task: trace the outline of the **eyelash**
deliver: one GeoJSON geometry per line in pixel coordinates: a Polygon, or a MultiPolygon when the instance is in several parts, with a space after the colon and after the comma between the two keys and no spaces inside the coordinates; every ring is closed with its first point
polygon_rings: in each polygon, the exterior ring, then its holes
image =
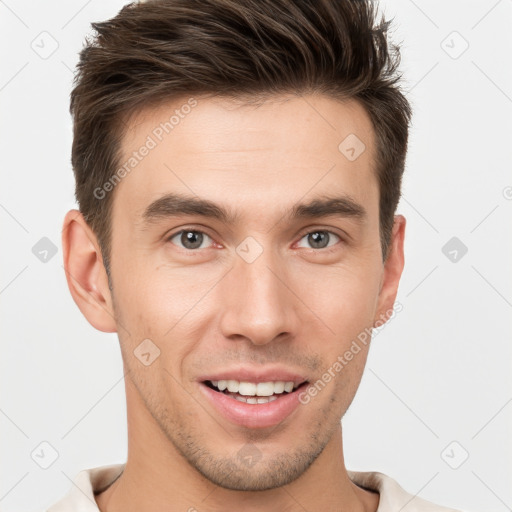
{"type": "MultiPolygon", "coordinates": [[[[213,240],[213,238],[205,232],[198,229],[189,227],[190,228],[184,228],[170,235],[166,238],[166,242],[170,242],[173,238],[185,232],[190,232],[199,233],[207,236],[213,240]]],[[[328,233],[340,239],[341,243],[343,241],[342,237],[338,234],[330,230],[324,229],[312,229],[314,230],[307,231],[300,235],[299,241],[308,235],[319,232],[328,233]]],[[[313,248],[309,248],[310,251],[321,252],[326,253],[331,252],[336,249],[336,244],[331,245],[324,248],[318,249],[313,248]]],[[[185,251],[191,253],[198,252],[202,249],[189,249],[182,247],[177,246],[181,249],[185,251]]]]}

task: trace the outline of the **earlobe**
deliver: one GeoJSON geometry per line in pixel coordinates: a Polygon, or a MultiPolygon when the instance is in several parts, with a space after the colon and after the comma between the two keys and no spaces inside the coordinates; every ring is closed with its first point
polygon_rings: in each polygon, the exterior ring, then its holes
{"type": "Polygon", "coordinates": [[[108,279],[103,263],[101,252],[96,237],[81,213],[77,210],[70,210],[66,215],[63,223],[62,238],[64,265],[68,287],[75,302],[84,316],[93,327],[104,332],[116,332],[117,328],[113,310],[111,292],[108,285],[108,279]]]}
{"type": "Polygon", "coordinates": [[[374,327],[378,327],[386,322],[393,313],[393,309],[398,289],[400,279],[404,266],[404,244],[406,220],[404,216],[396,214],[394,222],[390,244],[388,256],[384,264],[384,268],[381,280],[377,311],[374,320],[374,327]]]}

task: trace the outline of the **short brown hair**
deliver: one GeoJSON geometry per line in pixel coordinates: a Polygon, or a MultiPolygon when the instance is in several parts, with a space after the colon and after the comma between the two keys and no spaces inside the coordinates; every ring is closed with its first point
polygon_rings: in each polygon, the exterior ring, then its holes
{"type": "Polygon", "coordinates": [[[380,194],[379,207],[380,237],[383,259],[387,258],[396,207],[400,198],[411,113],[410,105],[400,90],[398,67],[400,60],[399,46],[387,44],[388,23],[384,18],[377,24],[377,6],[370,0],[150,0],[143,3],[129,3],[111,20],[91,24],[96,33],[81,51],[71,98],[70,110],[74,121],[74,135],[71,158],[76,180],[75,194],[80,210],[98,238],[106,269],[109,274],[112,192],[99,200],[94,191],[108,180],[120,163],[120,150],[123,133],[123,119],[148,105],[156,105],[184,95],[200,94],[235,98],[246,96],[263,97],[283,93],[321,93],[337,99],[354,99],[362,105],[370,116],[376,135],[377,174],[380,194]]]}

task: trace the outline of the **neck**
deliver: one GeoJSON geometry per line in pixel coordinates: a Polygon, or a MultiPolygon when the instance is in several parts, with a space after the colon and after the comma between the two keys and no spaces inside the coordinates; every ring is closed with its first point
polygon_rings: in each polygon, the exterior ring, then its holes
{"type": "Polygon", "coordinates": [[[149,512],[155,510],[163,512],[208,510],[212,512],[223,511],[284,511],[288,512],[349,510],[353,512],[376,512],[380,495],[357,487],[349,478],[344,464],[341,425],[336,429],[327,445],[309,468],[296,480],[282,487],[261,491],[241,491],[225,489],[212,483],[197,471],[176,449],[141,403],[137,393],[127,389],[128,430],[129,443],[127,463],[121,476],[109,487],[95,498],[101,512],[149,512]],[[129,414],[137,409],[138,414],[129,414]]]}

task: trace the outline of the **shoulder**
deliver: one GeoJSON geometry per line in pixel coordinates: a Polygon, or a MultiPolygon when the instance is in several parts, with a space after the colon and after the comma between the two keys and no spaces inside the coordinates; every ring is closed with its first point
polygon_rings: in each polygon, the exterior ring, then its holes
{"type": "Polygon", "coordinates": [[[402,512],[463,512],[455,509],[441,506],[425,500],[407,492],[392,478],[380,472],[366,472],[348,471],[348,475],[352,482],[362,488],[378,492],[380,496],[377,512],[395,512],[399,510],[402,512]]]}
{"type": "Polygon", "coordinates": [[[109,486],[121,473],[124,470],[125,464],[115,464],[82,470],[75,476],[68,492],[63,498],[48,508],[45,512],[74,512],[78,511],[85,512],[99,512],[94,496],[109,486]]]}

